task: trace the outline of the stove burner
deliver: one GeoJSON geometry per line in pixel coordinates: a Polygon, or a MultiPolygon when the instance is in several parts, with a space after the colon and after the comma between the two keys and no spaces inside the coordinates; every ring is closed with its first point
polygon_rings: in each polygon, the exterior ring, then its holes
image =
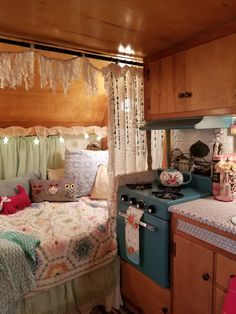
{"type": "Polygon", "coordinates": [[[184,185],[176,186],[170,186],[168,187],[161,184],[159,184],[157,188],[159,189],[157,190],[171,191],[175,192],[179,192],[181,190],[185,187],[184,185]]]}
{"type": "Polygon", "coordinates": [[[139,183],[135,184],[126,184],[126,186],[130,189],[136,190],[140,190],[142,191],[146,189],[151,189],[153,187],[152,184],[153,183],[139,183]]]}
{"type": "Polygon", "coordinates": [[[164,190],[153,191],[152,193],[155,197],[163,199],[175,200],[180,198],[184,196],[184,194],[178,192],[167,190],[166,189],[164,190]]]}

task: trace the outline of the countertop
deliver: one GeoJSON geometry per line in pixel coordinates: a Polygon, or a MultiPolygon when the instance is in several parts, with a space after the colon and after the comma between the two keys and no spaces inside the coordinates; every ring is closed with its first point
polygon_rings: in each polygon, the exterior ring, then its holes
{"type": "Polygon", "coordinates": [[[229,202],[223,202],[215,200],[213,197],[208,197],[206,198],[200,199],[172,206],[168,210],[172,213],[176,213],[183,216],[219,229],[232,234],[236,234],[236,226],[229,220],[236,215],[236,200],[229,202]]]}

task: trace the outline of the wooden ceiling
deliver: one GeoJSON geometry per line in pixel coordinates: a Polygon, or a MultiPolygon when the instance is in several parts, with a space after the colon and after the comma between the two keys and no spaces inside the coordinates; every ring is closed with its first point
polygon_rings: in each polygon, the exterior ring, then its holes
{"type": "Polygon", "coordinates": [[[173,48],[178,50],[204,42],[236,31],[236,0],[230,0],[145,0],[37,0],[0,0],[0,35],[44,43],[50,43],[58,46],[88,50],[114,54],[118,53],[118,46],[121,44],[125,46],[130,45],[135,52],[135,56],[140,57],[171,51],[173,48]]]}

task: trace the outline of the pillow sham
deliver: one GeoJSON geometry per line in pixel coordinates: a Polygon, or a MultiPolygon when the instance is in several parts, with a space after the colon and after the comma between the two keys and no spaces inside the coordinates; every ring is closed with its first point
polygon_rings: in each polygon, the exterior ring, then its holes
{"type": "Polygon", "coordinates": [[[33,180],[40,179],[41,175],[39,171],[35,171],[33,172],[24,174],[24,175],[19,176],[8,179],[2,180],[0,180],[0,195],[4,196],[8,196],[16,195],[17,191],[16,187],[17,185],[21,185],[25,190],[28,195],[30,194],[30,185],[29,181],[32,179],[33,180]]]}
{"type": "Polygon", "coordinates": [[[92,190],[93,185],[98,168],[100,164],[107,166],[108,160],[108,151],[101,151],[83,150],[78,148],[74,149],[66,147],[65,154],[65,177],[69,177],[76,176],[77,188],[78,196],[83,196],[90,195],[92,190]]]}
{"type": "Polygon", "coordinates": [[[17,185],[18,194],[10,197],[1,196],[0,199],[0,214],[7,215],[16,213],[17,211],[22,210],[28,206],[32,205],[31,204],[31,201],[24,188],[23,186],[17,185]]]}
{"type": "Polygon", "coordinates": [[[61,168],[57,169],[47,169],[47,173],[49,181],[50,180],[59,180],[64,178],[64,168],[61,168]]]}
{"type": "Polygon", "coordinates": [[[76,182],[74,178],[67,178],[69,179],[53,180],[32,180],[30,181],[31,187],[31,200],[36,203],[45,201],[60,202],[64,202],[75,201],[76,199],[76,182]]]}
{"type": "Polygon", "coordinates": [[[90,198],[92,199],[103,200],[107,200],[108,196],[108,192],[109,184],[107,167],[103,165],[99,165],[99,166],[94,183],[92,191],[90,198]]]}

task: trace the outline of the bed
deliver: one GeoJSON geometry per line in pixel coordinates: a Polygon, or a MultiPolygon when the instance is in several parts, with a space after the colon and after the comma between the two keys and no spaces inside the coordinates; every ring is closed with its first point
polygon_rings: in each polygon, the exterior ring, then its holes
{"type": "Polygon", "coordinates": [[[0,232],[7,231],[12,231],[31,234],[41,241],[36,250],[36,266],[34,270],[34,276],[36,283],[36,287],[23,296],[17,304],[17,314],[66,313],[89,313],[94,306],[100,304],[105,305],[106,310],[110,311],[113,306],[118,308],[120,303],[119,282],[119,261],[117,255],[117,247],[115,235],[110,232],[110,222],[108,218],[107,201],[92,200],[88,197],[81,197],[75,202],[59,203],[49,202],[34,203],[30,206],[12,215],[0,215],[0,232]]]}

